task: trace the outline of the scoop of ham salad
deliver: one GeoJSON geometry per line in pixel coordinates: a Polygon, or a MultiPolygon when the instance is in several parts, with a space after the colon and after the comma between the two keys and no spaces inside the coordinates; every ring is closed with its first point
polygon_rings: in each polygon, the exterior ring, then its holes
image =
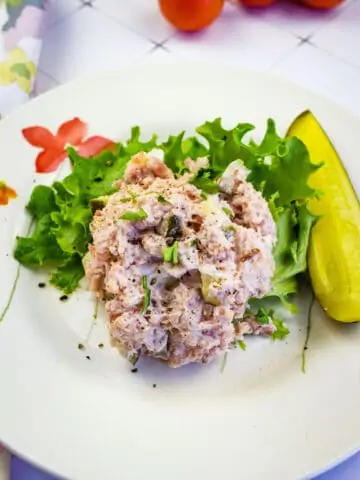
{"type": "Polygon", "coordinates": [[[275,267],[272,251],[276,238],[276,227],[266,201],[246,179],[247,172],[240,162],[231,163],[219,181],[219,193],[206,196],[190,182],[197,170],[206,166],[206,158],[187,161],[188,172],[176,178],[160,158],[141,152],[134,156],[127,166],[123,179],[116,182],[117,193],[97,201],[91,226],[92,240],[84,264],[90,287],[105,304],[112,343],[134,363],[143,354],[166,361],[173,368],[193,362],[208,363],[220,354],[226,352],[245,335],[270,335],[277,329],[273,324],[259,325],[254,317],[246,313],[249,299],[262,297],[269,292],[275,267]]]}

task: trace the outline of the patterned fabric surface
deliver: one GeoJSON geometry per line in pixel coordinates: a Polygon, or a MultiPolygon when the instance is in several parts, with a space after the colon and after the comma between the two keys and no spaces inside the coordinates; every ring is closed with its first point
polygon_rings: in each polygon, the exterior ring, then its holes
{"type": "MultiPolygon", "coordinates": [[[[46,0],[0,0],[0,26],[1,30],[0,39],[0,119],[11,112],[10,111],[28,100],[31,95],[40,55],[45,16],[46,0]]],[[[0,480],[7,480],[9,476],[9,465],[10,455],[0,445],[0,480]]]]}
{"type": "Polygon", "coordinates": [[[31,93],[37,69],[41,48],[41,38],[44,26],[46,0],[0,0],[0,24],[1,28],[0,43],[0,115],[5,116],[14,108],[27,101],[31,93]]]}

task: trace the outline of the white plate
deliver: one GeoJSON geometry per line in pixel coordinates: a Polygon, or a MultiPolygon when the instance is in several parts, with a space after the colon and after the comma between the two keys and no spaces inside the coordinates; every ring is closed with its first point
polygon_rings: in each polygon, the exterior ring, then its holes
{"type": "MultiPolygon", "coordinates": [[[[301,354],[305,333],[308,298],[302,298],[303,315],[289,320],[291,334],[284,343],[253,339],[246,353],[236,350],[229,355],[225,371],[220,374],[220,361],[209,365],[172,370],[154,362],[146,362],[136,375],[131,373],[127,364],[112,348],[98,349],[98,342],[108,342],[101,318],[95,323],[86,353],[77,349],[78,342],[84,342],[92,321],[93,303],[88,292],[78,293],[66,304],[59,302],[59,293],[50,288],[38,289],[38,281],[44,277],[22,269],[14,300],[0,330],[0,437],[10,448],[47,469],[72,479],[155,478],[161,480],[238,478],[286,480],[300,478],[321,470],[354,452],[360,445],[360,325],[341,326],[327,319],[317,306],[314,311],[313,328],[307,358],[307,374],[300,372],[301,354]]],[[[262,135],[267,117],[275,118],[280,131],[284,132],[294,117],[309,107],[322,123],[341,155],[356,188],[360,192],[359,145],[360,120],[325,99],[282,81],[255,73],[210,66],[182,65],[106,73],[62,87],[28,104],[0,123],[0,176],[18,191],[19,198],[0,210],[1,306],[6,302],[17,267],[11,256],[15,235],[24,231],[27,221],[23,209],[35,180],[50,184],[54,175],[34,175],[34,162],[37,151],[22,139],[21,128],[40,124],[54,131],[64,121],[77,116],[88,122],[92,133],[125,140],[131,125],[140,124],[146,135],[157,132],[163,135],[192,127],[221,115],[228,125],[241,121],[253,122],[262,135]]]]}

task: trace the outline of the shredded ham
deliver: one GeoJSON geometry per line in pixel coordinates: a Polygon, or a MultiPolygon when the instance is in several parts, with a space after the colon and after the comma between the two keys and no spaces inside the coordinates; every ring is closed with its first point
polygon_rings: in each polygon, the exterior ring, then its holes
{"type": "MultiPolygon", "coordinates": [[[[191,362],[207,363],[230,348],[236,339],[241,339],[244,334],[271,334],[276,328],[272,325],[258,325],[254,316],[238,323],[233,320],[243,318],[250,298],[261,298],[269,291],[275,266],[272,254],[272,248],[276,239],[276,228],[266,201],[246,180],[245,171],[237,161],[231,164],[219,182],[221,192],[204,200],[197,188],[189,183],[192,173],[175,178],[171,170],[159,159],[141,152],[132,158],[128,165],[123,179],[116,182],[117,192],[109,197],[105,207],[95,213],[91,226],[93,242],[89,247],[85,268],[90,287],[105,303],[110,334],[114,345],[131,357],[143,353],[163,360],[175,368],[191,362]],[[177,241],[178,263],[164,262],[163,250],[177,241]],[[146,218],[136,221],[128,221],[120,218],[126,212],[136,212],[141,209],[146,212],[146,218]],[[143,312],[146,291],[143,280],[145,276],[150,292],[150,306],[143,312]],[[172,218],[176,218],[178,230],[173,237],[167,235],[172,218]]],[[[198,163],[188,159],[187,164],[192,172],[206,164],[203,158],[198,163]]]]}

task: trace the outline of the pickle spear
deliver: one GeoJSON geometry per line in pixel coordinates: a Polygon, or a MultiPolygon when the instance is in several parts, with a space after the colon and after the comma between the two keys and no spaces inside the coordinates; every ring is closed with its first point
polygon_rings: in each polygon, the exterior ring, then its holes
{"type": "Polygon", "coordinates": [[[308,256],[308,267],[314,293],[322,307],[332,319],[342,322],[360,322],[360,204],[346,171],[334,147],[314,115],[309,111],[305,111],[294,120],[289,129],[287,135],[298,137],[307,146],[313,163],[323,163],[323,166],[312,175],[309,182],[310,186],[321,191],[322,195],[317,199],[312,199],[308,206],[311,213],[321,216],[313,228],[310,240],[308,256]]]}

